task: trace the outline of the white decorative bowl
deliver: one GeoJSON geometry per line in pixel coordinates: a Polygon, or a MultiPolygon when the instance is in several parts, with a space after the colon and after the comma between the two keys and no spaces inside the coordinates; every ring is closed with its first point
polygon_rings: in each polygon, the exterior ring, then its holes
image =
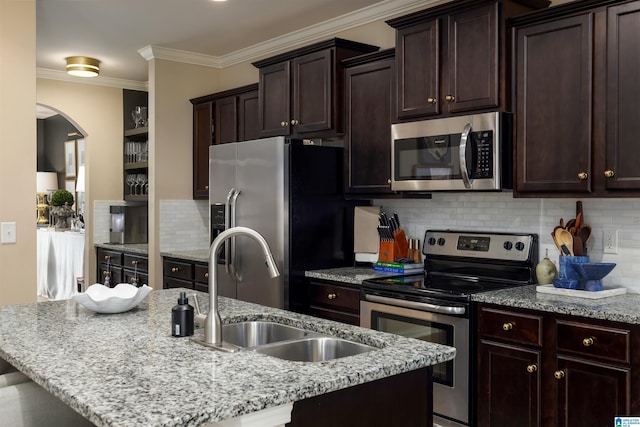
{"type": "Polygon", "coordinates": [[[125,283],[121,283],[112,288],[107,287],[101,284],[94,284],[88,287],[84,293],[74,295],[73,299],[78,303],[90,310],[100,313],[122,313],[130,310],[139,304],[148,294],[153,289],[146,285],[139,287],[125,283]]]}

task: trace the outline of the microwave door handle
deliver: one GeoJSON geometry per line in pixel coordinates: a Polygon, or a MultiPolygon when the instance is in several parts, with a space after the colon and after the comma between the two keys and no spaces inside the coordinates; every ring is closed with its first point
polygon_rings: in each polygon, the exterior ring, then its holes
{"type": "MultiPolygon", "coordinates": [[[[234,281],[242,281],[242,277],[238,274],[236,264],[237,253],[236,240],[236,236],[229,237],[229,269],[230,275],[234,281]]],[[[232,228],[236,226],[236,221],[237,199],[240,194],[240,190],[233,189],[234,193],[230,199],[230,221],[229,226],[232,228]]]]}
{"type": "Polygon", "coordinates": [[[469,175],[466,162],[466,154],[467,146],[472,128],[471,123],[467,123],[464,128],[461,137],[459,148],[459,160],[461,175],[465,188],[470,189],[472,188],[472,184],[469,175]]]}

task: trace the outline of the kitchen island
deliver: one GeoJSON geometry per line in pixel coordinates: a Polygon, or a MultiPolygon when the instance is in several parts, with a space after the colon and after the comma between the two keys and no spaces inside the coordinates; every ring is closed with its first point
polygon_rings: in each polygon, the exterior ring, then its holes
{"type": "MultiPolygon", "coordinates": [[[[219,352],[203,346],[187,338],[175,338],[170,335],[171,311],[182,289],[153,290],[140,305],[129,312],[111,315],[95,314],[71,300],[0,307],[0,356],[77,412],[98,426],[161,426],[242,425],[242,419],[267,417],[270,411],[287,412],[298,403],[354,387],[361,387],[373,382],[422,371],[431,365],[453,359],[455,348],[438,345],[221,297],[219,303],[223,324],[254,320],[270,320],[370,345],[379,349],[370,352],[323,362],[293,362],[245,350],[234,353],[219,352]]],[[[208,309],[207,294],[197,293],[203,311],[208,309]]],[[[273,426],[287,423],[289,418],[275,422],[259,422],[253,425],[273,426]]],[[[190,300],[195,292],[189,291],[190,300]]]]}

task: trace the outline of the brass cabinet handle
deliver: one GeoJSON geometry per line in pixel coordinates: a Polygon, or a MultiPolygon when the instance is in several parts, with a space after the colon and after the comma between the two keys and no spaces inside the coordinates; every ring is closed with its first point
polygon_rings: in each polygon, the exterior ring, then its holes
{"type": "Polygon", "coordinates": [[[615,174],[613,170],[609,169],[604,172],[604,176],[607,178],[612,178],[615,174]]]}
{"type": "Polygon", "coordinates": [[[436,102],[436,98],[430,97],[427,100],[427,102],[431,104],[435,104],[436,102]]]}
{"type": "Polygon", "coordinates": [[[105,261],[108,261],[110,258],[110,256],[105,255],[104,257],[105,261]]]}
{"type": "Polygon", "coordinates": [[[175,273],[179,271],[181,269],[178,267],[172,267],[171,270],[171,272],[175,273]]]}
{"type": "Polygon", "coordinates": [[[207,184],[205,187],[205,190],[209,190],[209,186],[207,184]]]}
{"type": "Polygon", "coordinates": [[[204,275],[205,278],[208,278],[209,276],[208,272],[207,271],[204,275]]]}
{"type": "Polygon", "coordinates": [[[133,283],[137,283],[139,279],[137,277],[133,277],[132,279],[131,277],[131,282],[133,283]]]}
{"type": "Polygon", "coordinates": [[[293,119],[292,119],[290,123],[291,123],[292,126],[294,126],[300,123],[297,120],[293,119]]]}
{"type": "Polygon", "coordinates": [[[554,372],[554,378],[558,380],[564,378],[565,374],[566,373],[562,370],[558,370],[554,372]]]}
{"type": "Polygon", "coordinates": [[[289,124],[285,121],[282,121],[281,123],[281,127],[285,127],[289,124]]]}
{"type": "Polygon", "coordinates": [[[595,337],[587,337],[582,340],[582,342],[585,347],[589,347],[595,344],[596,340],[595,337]]]}
{"type": "Polygon", "coordinates": [[[107,276],[110,275],[109,271],[103,271],[103,276],[107,276]]]}
{"type": "Polygon", "coordinates": [[[131,265],[135,266],[138,265],[139,261],[135,260],[132,260],[131,263],[131,265]]]}
{"type": "Polygon", "coordinates": [[[536,364],[531,364],[526,367],[528,373],[535,373],[537,370],[538,369],[536,364]]]}
{"type": "Polygon", "coordinates": [[[452,95],[448,95],[444,97],[446,98],[445,99],[450,102],[451,102],[455,101],[455,97],[452,95]]]}
{"type": "Polygon", "coordinates": [[[503,324],[502,328],[504,331],[508,331],[512,330],[515,324],[512,322],[508,322],[503,324]]]}
{"type": "Polygon", "coordinates": [[[581,180],[586,180],[588,178],[588,174],[585,172],[582,172],[578,173],[578,179],[581,180]]]}
{"type": "Polygon", "coordinates": [[[329,300],[333,300],[337,298],[337,294],[335,293],[331,293],[327,295],[327,297],[329,300]]]}
{"type": "Polygon", "coordinates": [[[391,184],[391,179],[388,179],[387,182],[389,184],[391,184]]]}

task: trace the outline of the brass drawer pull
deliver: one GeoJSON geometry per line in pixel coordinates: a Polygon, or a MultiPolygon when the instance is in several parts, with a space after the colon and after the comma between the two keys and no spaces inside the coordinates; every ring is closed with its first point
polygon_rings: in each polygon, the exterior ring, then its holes
{"type": "Polygon", "coordinates": [[[132,260],[131,263],[131,265],[135,266],[138,265],[139,261],[135,260],[132,260]]]}
{"type": "Polygon", "coordinates": [[[604,175],[606,178],[610,178],[614,177],[615,174],[614,171],[609,169],[604,172],[604,175]]]}
{"type": "Polygon", "coordinates": [[[582,340],[582,342],[585,347],[589,347],[594,345],[596,341],[595,337],[587,337],[582,340]]]}
{"type": "Polygon", "coordinates": [[[104,258],[105,261],[109,261],[111,257],[107,255],[105,255],[104,258]]]}
{"type": "Polygon", "coordinates": [[[133,277],[132,279],[131,277],[131,282],[134,283],[138,283],[138,281],[139,279],[135,277],[133,277]]]}
{"type": "Polygon", "coordinates": [[[531,364],[527,366],[527,372],[529,373],[533,373],[537,372],[538,369],[536,364],[531,364]]]}
{"type": "Polygon", "coordinates": [[[427,102],[431,104],[435,104],[436,103],[436,99],[432,97],[429,97],[427,100],[427,102]]]}
{"type": "Polygon", "coordinates": [[[281,127],[287,127],[288,123],[286,121],[282,121],[281,123],[281,127]]]}
{"type": "Polygon", "coordinates": [[[558,370],[554,372],[554,378],[558,380],[563,379],[565,375],[565,372],[562,370],[558,370]]]}
{"type": "Polygon", "coordinates": [[[588,176],[589,175],[585,172],[582,172],[578,173],[578,179],[581,180],[587,180],[588,176]]]}
{"type": "Polygon", "coordinates": [[[337,298],[337,294],[335,293],[331,293],[327,295],[327,297],[329,300],[333,300],[337,298]]]}
{"type": "Polygon", "coordinates": [[[205,278],[208,278],[209,277],[209,273],[207,271],[204,275],[205,278]]]}
{"type": "Polygon", "coordinates": [[[172,267],[171,270],[171,272],[175,273],[179,271],[181,269],[178,267],[172,267]]]}
{"type": "Polygon", "coordinates": [[[455,101],[455,97],[452,95],[448,95],[444,98],[448,101],[451,102],[455,101]]]}
{"type": "Polygon", "coordinates": [[[293,119],[291,121],[291,125],[294,126],[298,125],[300,123],[297,120],[293,119]]]}
{"type": "Polygon", "coordinates": [[[505,331],[509,331],[512,330],[515,325],[515,323],[513,322],[507,322],[502,325],[502,329],[505,331]]]}

